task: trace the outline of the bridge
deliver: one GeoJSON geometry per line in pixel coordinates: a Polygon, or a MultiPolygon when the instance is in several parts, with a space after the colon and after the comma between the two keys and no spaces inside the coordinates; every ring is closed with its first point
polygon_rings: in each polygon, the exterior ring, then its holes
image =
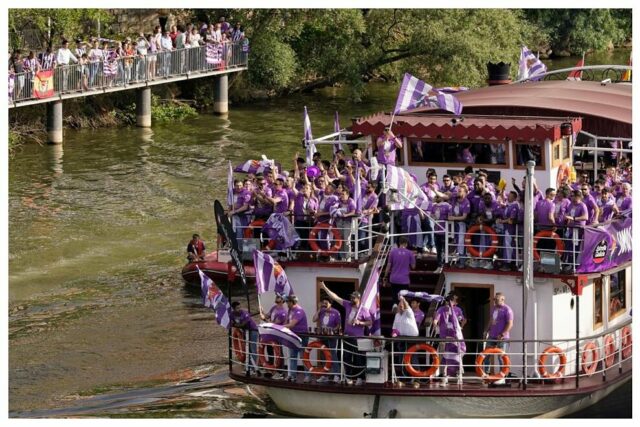
{"type": "Polygon", "coordinates": [[[42,104],[46,104],[47,109],[46,126],[49,143],[58,144],[63,143],[63,100],[80,98],[135,89],[137,93],[136,102],[136,124],[140,127],[151,127],[151,86],[199,78],[214,77],[214,112],[218,114],[228,113],[228,74],[248,70],[248,45],[238,42],[151,53],[144,56],[123,57],[107,63],[103,61],[63,66],[59,66],[53,69],[53,90],[45,93],[34,91],[35,74],[31,72],[13,74],[13,89],[9,84],[9,109],[42,104]]]}

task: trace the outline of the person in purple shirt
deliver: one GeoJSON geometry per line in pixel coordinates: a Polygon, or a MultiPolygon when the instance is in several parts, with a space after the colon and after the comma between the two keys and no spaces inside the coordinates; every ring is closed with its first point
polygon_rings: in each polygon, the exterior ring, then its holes
{"type": "Polygon", "coordinates": [[[468,189],[466,185],[460,185],[458,189],[457,196],[451,204],[451,211],[448,218],[449,221],[455,221],[455,233],[457,249],[457,254],[460,258],[458,261],[458,266],[463,268],[465,264],[464,256],[465,256],[464,236],[466,232],[467,226],[466,222],[471,210],[470,202],[467,197],[467,193],[468,189]]]}
{"type": "Polygon", "coordinates": [[[361,299],[361,294],[357,291],[352,292],[350,296],[350,301],[346,301],[326,287],[325,282],[320,282],[320,286],[332,300],[344,307],[345,311],[345,324],[344,333],[345,337],[343,340],[344,349],[343,357],[347,379],[347,384],[352,384],[355,377],[357,386],[362,385],[365,377],[365,361],[364,354],[358,350],[357,341],[357,337],[364,337],[364,328],[372,326],[372,319],[369,310],[359,310],[361,299]]]}
{"type": "Polygon", "coordinates": [[[516,191],[510,191],[507,197],[507,203],[502,212],[502,216],[495,221],[503,224],[503,238],[502,242],[503,252],[503,265],[500,269],[504,271],[511,270],[517,270],[516,264],[515,241],[517,231],[520,208],[518,201],[518,196],[516,191]]]}
{"type": "Polygon", "coordinates": [[[423,215],[417,207],[408,208],[408,207],[402,210],[400,221],[402,233],[410,234],[407,237],[409,243],[409,247],[421,251],[423,246],[422,221],[423,215]]]}
{"type": "Polygon", "coordinates": [[[245,339],[247,339],[247,332],[249,336],[249,351],[250,355],[249,360],[249,372],[257,370],[257,345],[259,338],[257,325],[248,312],[241,308],[240,302],[235,301],[231,303],[232,310],[230,316],[231,325],[244,331],[245,339]]]}
{"type": "MultiPolygon", "coordinates": [[[[555,225],[560,228],[566,224],[565,216],[567,208],[571,204],[570,195],[570,191],[568,187],[562,187],[557,191],[555,200],[554,201],[554,211],[555,225]]],[[[559,234],[563,234],[561,229],[559,234]]]]}
{"type": "Polygon", "coordinates": [[[398,304],[398,293],[402,290],[408,290],[410,282],[410,270],[415,269],[416,263],[416,258],[414,253],[408,249],[408,240],[405,236],[401,236],[398,240],[398,247],[391,249],[388,258],[384,281],[384,286],[392,286],[393,303],[398,304]]]}
{"type": "MultiPolygon", "coordinates": [[[[510,337],[510,331],[513,327],[514,315],[512,310],[506,303],[506,298],[502,293],[498,292],[494,298],[494,305],[491,312],[490,322],[485,331],[485,335],[488,339],[487,343],[487,347],[496,347],[501,349],[508,354],[508,343],[507,341],[510,337]]],[[[494,366],[501,364],[501,360],[499,357],[497,362],[490,362],[490,358],[485,358],[485,372],[489,373],[489,368],[490,364],[494,366]]],[[[504,383],[504,379],[494,382],[494,384],[504,383]]]]}
{"type": "Polygon", "coordinates": [[[438,353],[442,355],[442,366],[445,371],[441,385],[446,385],[448,382],[447,376],[457,376],[460,371],[463,356],[466,351],[466,345],[464,341],[453,341],[457,339],[462,339],[462,329],[466,323],[466,319],[462,310],[458,305],[458,296],[451,293],[445,299],[445,303],[436,311],[433,321],[433,326],[439,331],[439,338],[444,339],[450,339],[451,341],[443,342],[439,343],[438,353]]]}
{"type": "Polygon", "coordinates": [[[340,198],[338,204],[334,205],[334,209],[331,215],[336,219],[335,226],[339,229],[342,236],[343,243],[338,254],[339,259],[350,259],[351,249],[352,221],[356,214],[356,205],[354,200],[350,197],[348,189],[343,188],[340,194],[340,198]]]}
{"type": "Polygon", "coordinates": [[[625,182],[621,186],[621,192],[620,196],[616,199],[616,204],[618,208],[621,212],[632,208],[631,185],[625,182]]]}
{"type": "Polygon", "coordinates": [[[294,218],[294,226],[300,237],[298,249],[308,249],[309,247],[308,241],[310,230],[313,225],[315,215],[318,210],[318,199],[312,194],[310,184],[306,183],[294,198],[290,200],[289,210],[293,212],[294,218]]]}
{"type": "Polygon", "coordinates": [[[315,215],[316,217],[316,223],[324,222],[328,222],[330,220],[330,216],[331,208],[335,205],[339,203],[338,195],[334,194],[336,188],[334,184],[330,183],[325,186],[323,193],[319,194],[319,202],[318,209],[315,215]]]}
{"type": "Polygon", "coordinates": [[[234,180],[234,184],[233,197],[234,201],[233,206],[231,206],[228,214],[231,217],[233,229],[235,230],[237,239],[243,239],[244,228],[247,227],[250,222],[250,216],[246,214],[250,210],[251,193],[245,189],[241,180],[234,180]]]}
{"type": "Polygon", "coordinates": [[[599,208],[600,216],[598,219],[598,222],[602,223],[610,221],[613,217],[619,213],[619,211],[614,198],[610,193],[609,189],[605,187],[601,189],[601,195],[597,200],[599,208]]]}
{"type": "Polygon", "coordinates": [[[378,163],[382,165],[395,165],[396,155],[396,149],[402,149],[402,143],[401,139],[396,137],[391,131],[389,127],[385,127],[383,135],[378,138],[375,144],[375,148],[377,149],[377,155],[376,155],[378,163]]]}
{"type": "Polygon", "coordinates": [[[265,315],[262,311],[262,307],[260,307],[260,318],[264,321],[268,320],[269,322],[274,323],[279,325],[283,325],[286,323],[288,312],[288,308],[284,304],[284,299],[282,295],[276,294],[275,300],[275,304],[270,308],[269,312],[265,315]]]}
{"type": "Polygon", "coordinates": [[[273,212],[272,191],[264,177],[257,178],[257,188],[254,189],[253,198],[255,203],[254,214],[256,219],[262,219],[266,221],[273,212]]]}
{"type": "Polygon", "coordinates": [[[590,225],[597,224],[600,213],[598,205],[595,198],[591,195],[590,188],[589,184],[584,183],[581,187],[581,190],[583,198],[583,203],[586,205],[588,213],[588,217],[586,225],[590,225]]]}
{"type": "Polygon", "coordinates": [[[555,207],[554,200],[556,196],[556,190],[553,188],[547,188],[545,192],[545,198],[537,202],[534,209],[534,220],[538,229],[545,229],[555,225],[555,207]]]}
{"type": "MultiPolygon", "coordinates": [[[[308,334],[308,327],[306,314],[302,308],[298,303],[298,298],[294,295],[289,295],[286,299],[288,310],[287,319],[284,326],[288,328],[296,334],[308,334]]],[[[307,335],[301,336],[302,342],[302,347],[299,349],[289,349],[288,372],[287,380],[294,382],[297,380],[298,356],[304,349],[308,345],[309,337],[307,335]]],[[[304,382],[307,383],[310,381],[310,373],[305,371],[304,382]]]]}
{"type": "Polygon", "coordinates": [[[289,198],[287,190],[284,187],[284,180],[281,178],[277,178],[274,184],[274,188],[272,191],[272,196],[270,200],[273,205],[273,213],[285,214],[286,215],[289,211],[289,198]]]}
{"type": "MultiPolygon", "coordinates": [[[[485,191],[482,196],[482,202],[478,204],[476,214],[477,214],[476,223],[492,227],[498,217],[498,212],[499,207],[493,196],[490,192],[485,191]]],[[[478,248],[481,253],[490,245],[490,236],[482,229],[479,234],[479,244],[478,248]]],[[[493,264],[491,259],[481,259],[475,260],[471,259],[471,265],[475,267],[482,267],[488,269],[492,268],[493,264]]]]}
{"type": "MultiPolygon", "coordinates": [[[[426,195],[430,205],[434,202],[436,195],[445,196],[440,191],[437,181],[437,174],[434,172],[428,172],[427,177],[427,182],[420,187],[426,195]]],[[[434,226],[434,222],[429,217],[425,217],[423,220],[426,237],[425,247],[429,253],[436,253],[435,245],[434,226]]]]}
{"type": "Polygon", "coordinates": [[[425,318],[425,314],[420,308],[420,301],[417,299],[411,299],[410,304],[411,308],[414,313],[416,324],[419,330],[423,327],[423,323],[425,318]]]}
{"type": "MultiPolygon", "coordinates": [[[[331,306],[331,300],[326,296],[322,298],[318,311],[314,314],[313,319],[322,335],[336,335],[342,326],[342,320],[340,312],[331,306]]],[[[331,372],[333,375],[333,382],[339,382],[340,364],[336,362],[338,361],[337,346],[338,342],[337,338],[325,338],[323,340],[330,349],[332,360],[337,361],[332,364],[331,372]]],[[[318,384],[329,381],[328,376],[322,376],[317,379],[318,384]]]]}
{"type": "Polygon", "coordinates": [[[360,217],[360,223],[358,235],[359,247],[365,244],[365,240],[369,234],[369,232],[365,227],[372,223],[374,217],[379,211],[378,207],[379,199],[375,191],[376,187],[376,184],[371,182],[367,182],[366,190],[363,194],[362,210],[360,217]]]}
{"type": "Polygon", "coordinates": [[[567,227],[565,231],[565,261],[570,264],[566,267],[573,270],[579,257],[578,252],[583,233],[583,229],[588,219],[588,211],[587,207],[582,200],[583,198],[581,190],[575,190],[572,194],[572,202],[567,208],[565,219],[567,227]]]}
{"type": "Polygon", "coordinates": [[[445,195],[445,200],[452,200],[455,196],[457,192],[457,187],[454,183],[450,175],[446,174],[442,177],[443,182],[440,186],[439,191],[445,195]]]}
{"type": "Polygon", "coordinates": [[[437,195],[434,200],[434,202],[430,207],[430,213],[435,220],[434,227],[434,231],[437,266],[435,273],[437,274],[441,273],[445,261],[444,258],[447,221],[452,208],[450,204],[444,200],[443,195],[437,195]]]}

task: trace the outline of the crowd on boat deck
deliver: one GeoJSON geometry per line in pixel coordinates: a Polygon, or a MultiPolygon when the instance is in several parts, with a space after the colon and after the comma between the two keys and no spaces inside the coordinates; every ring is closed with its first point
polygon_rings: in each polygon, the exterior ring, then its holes
{"type": "MultiPolygon", "coordinates": [[[[210,44],[225,48],[229,43],[245,41],[244,29],[239,21],[233,25],[221,17],[217,23],[193,23],[173,25],[168,29],[158,25],[149,34],[141,30],[136,36],[115,40],[92,36],[77,36],[72,47],[68,38],[63,36],[57,49],[50,46],[41,52],[32,50],[27,52],[17,49],[9,54],[9,76],[15,75],[13,90],[9,90],[9,96],[18,99],[29,96],[33,88],[32,83],[36,72],[76,64],[80,65],[79,72],[82,79],[73,79],[68,75],[62,76],[60,90],[88,90],[93,87],[97,79],[107,77],[107,86],[116,81],[133,82],[140,80],[149,80],[167,76],[172,73],[189,71],[186,57],[173,63],[169,53],[173,51],[203,46],[210,44]],[[104,72],[105,64],[115,64],[114,74],[104,72]],[[67,87],[68,82],[78,82],[79,87],[67,87]]],[[[195,64],[202,65],[195,60],[195,64]]]]}
{"type": "MultiPolygon", "coordinates": [[[[245,229],[255,220],[268,220],[272,214],[281,214],[289,220],[300,237],[294,249],[302,251],[309,250],[309,231],[317,224],[330,222],[339,230],[344,243],[334,258],[347,261],[353,239],[364,238],[366,231],[362,225],[375,224],[376,228],[388,226],[390,218],[386,197],[381,191],[380,175],[376,180],[370,179],[371,163],[356,144],[349,144],[349,155],[342,149],[335,151],[331,160],[325,159],[316,151],[311,164],[295,154],[291,171],[265,168],[264,173],[249,173],[244,180],[234,180],[233,205],[228,209],[239,240],[246,236],[245,229]],[[351,227],[352,217],[357,219],[358,227],[351,227]]],[[[522,229],[519,225],[523,222],[524,178],[520,187],[514,178],[509,190],[506,183],[490,183],[488,171],[467,165],[462,174],[438,176],[434,169],[428,169],[420,187],[428,199],[428,209],[406,208],[396,218],[399,231],[408,234],[408,250],[437,255],[438,269],[444,265],[445,228],[447,220],[454,223],[453,236],[449,252],[450,259],[457,260],[456,266],[463,268],[467,266],[513,270],[518,269],[516,248],[521,247],[522,229]],[[489,225],[499,235],[499,260],[473,259],[465,244],[465,234],[470,227],[479,224],[489,225]]],[[[632,207],[631,188],[631,163],[629,158],[609,156],[607,171],[592,182],[593,171],[579,171],[574,182],[565,176],[559,188],[535,189],[534,198],[536,231],[551,228],[568,242],[564,257],[570,253],[579,240],[582,227],[606,222],[632,207]]],[[[378,165],[395,165],[395,150],[402,148],[402,141],[388,129],[371,146],[378,165]]]]}

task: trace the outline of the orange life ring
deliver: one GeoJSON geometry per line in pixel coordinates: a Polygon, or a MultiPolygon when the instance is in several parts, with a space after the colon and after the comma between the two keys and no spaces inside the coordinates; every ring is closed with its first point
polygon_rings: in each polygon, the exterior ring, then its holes
{"type": "MultiPolygon", "coordinates": [[[[262,219],[258,219],[251,222],[244,231],[244,238],[249,239],[253,238],[253,232],[256,227],[262,229],[266,222],[262,219]]],[[[271,250],[275,248],[277,240],[273,239],[268,241],[264,248],[271,250]]]]}
{"type": "Polygon", "coordinates": [[[505,378],[508,374],[510,370],[510,359],[503,350],[496,347],[489,347],[476,356],[475,367],[476,374],[480,377],[492,382],[505,378]],[[502,366],[500,372],[497,374],[487,374],[484,370],[484,361],[486,357],[491,355],[499,355],[502,362],[502,366]]]}
{"type": "Polygon", "coordinates": [[[322,375],[331,372],[332,362],[331,351],[323,342],[319,341],[315,341],[306,346],[302,357],[304,366],[310,373],[318,375],[322,375]],[[313,349],[317,349],[319,353],[321,352],[323,356],[324,360],[324,364],[320,364],[320,362],[318,359],[318,366],[312,366],[310,358],[310,354],[313,349]]]}
{"type": "Polygon", "coordinates": [[[403,357],[403,364],[407,372],[413,377],[430,377],[434,375],[440,365],[440,358],[435,348],[425,343],[419,343],[412,346],[407,350],[403,357]],[[431,355],[432,362],[430,367],[424,370],[419,370],[413,367],[412,362],[412,356],[418,351],[425,351],[431,355]]]}
{"type": "Polygon", "coordinates": [[[335,227],[331,227],[328,223],[317,223],[312,229],[309,235],[309,244],[311,248],[314,252],[318,252],[322,255],[328,255],[337,252],[342,246],[342,237],[339,230],[335,227]],[[324,229],[333,235],[333,245],[327,250],[321,249],[318,243],[319,232],[324,229]]]}
{"type": "Polygon", "coordinates": [[[565,164],[561,164],[558,170],[556,182],[556,189],[560,189],[561,185],[562,187],[562,182],[566,179],[568,180],[570,177],[571,169],[568,163],[563,163],[565,164]]]}
{"type": "Polygon", "coordinates": [[[536,261],[540,261],[540,255],[537,249],[538,244],[540,239],[545,238],[550,238],[554,240],[556,248],[556,252],[563,253],[565,249],[564,243],[558,234],[551,230],[541,230],[535,234],[534,238],[533,251],[533,256],[536,261]]]}
{"type": "Polygon", "coordinates": [[[581,369],[584,374],[591,375],[596,372],[598,362],[599,354],[596,344],[592,340],[583,346],[583,352],[581,358],[581,369]],[[591,361],[589,361],[589,356],[591,356],[591,361]]]}
{"type": "Polygon", "coordinates": [[[615,361],[616,348],[615,343],[614,337],[610,334],[605,337],[603,342],[604,344],[604,350],[605,356],[604,361],[606,369],[607,368],[613,365],[615,361]]]}
{"type": "Polygon", "coordinates": [[[498,237],[494,229],[490,226],[478,224],[471,226],[465,234],[464,243],[470,255],[476,257],[488,258],[492,256],[496,253],[499,241],[498,242],[498,237]],[[491,240],[490,245],[486,250],[481,253],[472,243],[472,238],[477,232],[482,232],[488,234],[491,240]]]}
{"type": "Polygon", "coordinates": [[[626,359],[631,356],[632,352],[632,334],[631,329],[628,325],[622,328],[621,335],[621,351],[622,359],[626,359]]]}
{"type": "Polygon", "coordinates": [[[276,342],[277,341],[269,340],[267,341],[261,341],[259,345],[259,357],[258,361],[259,365],[267,369],[272,370],[276,370],[281,368],[283,361],[282,354],[281,345],[276,342]],[[266,349],[271,346],[273,353],[273,363],[268,363],[268,357],[266,353],[266,349]]]}
{"type": "Polygon", "coordinates": [[[540,375],[544,378],[559,378],[563,376],[567,360],[565,353],[559,347],[555,346],[551,346],[546,348],[540,356],[538,360],[538,371],[540,375]],[[555,372],[551,373],[547,371],[546,366],[546,361],[549,355],[559,355],[559,367],[555,372]]]}
{"type": "Polygon", "coordinates": [[[235,355],[238,361],[242,363],[246,362],[245,341],[244,334],[242,330],[238,328],[232,328],[232,347],[235,355]]]}

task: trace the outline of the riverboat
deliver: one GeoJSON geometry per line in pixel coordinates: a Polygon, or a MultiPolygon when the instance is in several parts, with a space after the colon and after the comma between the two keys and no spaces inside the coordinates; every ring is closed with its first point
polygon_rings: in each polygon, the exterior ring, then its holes
{"type": "MultiPolygon", "coordinates": [[[[432,167],[438,175],[454,175],[468,166],[455,157],[461,147],[476,147],[479,155],[472,167],[485,169],[492,183],[525,179],[525,217],[515,234],[515,260],[505,258],[505,231],[490,227],[470,227],[466,232],[463,251],[458,251],[454,223],[446,221],[443,269],[438,269],[433,254],[418,255],[417,266],[411,273],[410,291],[442,296],[454,291],[468,320],[462,329],[466,348],[457,376],[443,381],[441,338],[437,337],[432,322],[439,302],[422,303],[426,325],[419,337],[390,337],[393,319],[391,287],[379,286],[379,313],[382,333],[357,339],[357,350],[337,331],[309,327],[307,346],[301,351],[301,368],[292,382],[277,378],[286,371],[287,349],[272,342],[250,342],[250,335],[232,327],[229,336],[229,376],[236,380],[264,390],[281,411],[303,417],[434,417],[439,418],[562,417],[594,404],[632,378],[632,320],[631,220],[629,211],[609,222],[574,232],[534,229],[531,203],[534,177],[539,188],[557,187],[572,168],[598,176],[609,156],[631,157],[631,84],[606,82],[547,79],[478,88],[457,94],[465,113],[457,116],[426,108],[394,116],[385,112],[354,119],[350,128],[306,143],[333,144],[338,140],[369,147],[389,124],[403,142],[397,162],[401,169],[421,177],[432,167]],[[504,295],[515,316],[507,349],[488,348],[484,332],[490,320],[491,302],[497,293],[504,295]],[[365,361],[365,383],[354,385],[345,380],[345,353],[359,350],[365,361]],[[516,269],[496,269],[507,261],[514,261],[516,269]],[[494,356],[500,361],[490,361],[499,371],[484,365],[494,356]],[[251,360],[258,360],[259,370],[252,369],[251,360]],[[321,381],[327,375],[339,381],[321,381]],[[303,379],[310,372],[311,382],[303,379]]],[[[365,286],[385,264],[390,250],[401,235],[394,222],[401,210],[391,210],[388,224],[351,224],[363,232],[349,247],[339,247],[336,254],[288,250],[281,264],[310,322],[322,295],[321,281],[343,298],[365,286]],[[328,258],[339,253],[341,260],[328,258]]],[[[402,191],[383,185],[391,205],[403,206],[402,191]]],[[[390,170],[379,170],[384,182],[390,170]]]]}

